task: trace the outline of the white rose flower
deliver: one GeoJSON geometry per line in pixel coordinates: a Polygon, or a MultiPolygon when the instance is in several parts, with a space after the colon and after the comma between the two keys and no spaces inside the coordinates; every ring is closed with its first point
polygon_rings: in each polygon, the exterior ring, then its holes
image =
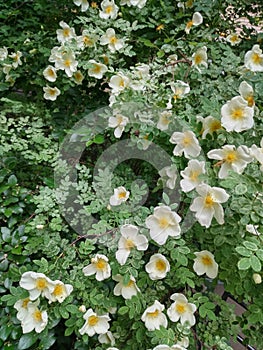
{"type": "Polygon", "coordinates": [[[189,34],[190,30],[192,27],[193,26],[197,26],[203,23],[203,19],[202,15],[198,12],[195,12],[192,17],[192,20],[187,23],[185,30],[186,34],[189,34]]]}
{"type": "Polygon", "coordinates": [[[179,99],[183,98],[184,96],[190,92],[190,88],[189,84],[184,82],[180,80],[175,81],[177,82],[171,84],[171,88],[173,92],[173,98],[175,102],[179,99]]]}
{"type": "Polygon", "coordinates": [[[182,171],[180,173],[183,178],[180,182],[180,185],[183,191],[184,192],[188,192],[192,190],[204,181],[200,179],[200,175],[205,174],[205,161],[199,161],[195,159],[191,159],[188,163],[187,167],[182,171]]]}
{"type": "Polygon", "coordinates": [[[148,246],[148,242],[147,238],[143,235],[142,234],[138,234],[139,230],[136,226],[128,224],[127,225],[123,225],[120,230],[121,232],[121,237],[118,243],[118,249],[116,252],[116,258],[118,262],[122,265],[126,264],[127,259],[130,254],[131,250],[135,248],[140,251],[144,251],[147,250],[148,246]]]}
{"type": "Polygon", "coordinates": [[[114,136],[117,138],[119,138],[121,137],[126,125],[129,121],[130,120],[126,117],[117,112],[114,116],[110,117],[108,122],[108,126],[112,128],[115,128],[114,132],[114,136]]]}
{"type": "Polygon", "coordinates": [[[18,51],[13,53],[12,53],[8,56],[13,59],[13,63],[12,64],[13,68],[17,68],[20,65],[22,65],[21,56],[22,58],[22,52],[18,51]]]}
{"type": "Polygon", "coordinates": [[[45,78],[46,79],[51,82],[55,82],[57,78],[56,70],[53,66],[49,65],[43,72],[43,74],[45,78]]]}
{"type": "Polygon", "coordinates": [[[31,271],[29,271],[22,274],[19,284],[23,289],[29,290],[28,291],[30,300],[36,300],[40,295],[45,297],[54,291],[54,287],[55,287],[54,283],[44,274],[31,271]]]}
{"type": "Polygon", "coordinates": [[[240,84],[239,88],[239,92],[242,98],[247,101],[249,107],[254,107],[255,103],[254,98],[254,91],[252,86],[245,81],[242,81],[240,84]]]}
{"type": "Polygon", "coordinates": [[[201,67],[202,65],[206,68],[208,68],[207,59],[207,48],[208,47],[204,46],[200,48],[192,55],[192,66],[194,67],[201,73],[200,65],[201,67]]]}
{"type": "Polygon", "coordinates": [[[146,265],[145,268],[147,273],[148,273],[151,280],[157,280],[165,278],[167,273],[170,271],[170,266],[169,262],[166,258],[166,257],[161,254],[157,253],[157,254],[152,255],[149,261],[146,265]]]}
{"type": "Polygon", "coordinates": [[[75,5],[80,6],[81,6],[81,12],[83,12],[87,11],[87,10],[89,7],[89,2],[86,0],[73,0],[75,5]]]}
{"type": "Polygon", "coordinates": [[[221,111],[221,124],[228,132],[232,131],[241,132],[252,128],[254,124],[253,115],[254,117],[254,109],[251,107],[249,107],[247,101],[240,96],[236,96],[222,106],[221,111]]]}
{"type": "Polygon", "coordinates": [[[117,281],[118,282],[114,288],[113,293],[114,295],[119,296],[121,295],[124,299],[130,299],[139,292],[140,292],[140,289],[137,287],[135,279],[133,276],[130,276],[130,279],[126,285],[124,285],[123,281],[123,277],[119,274],[115,275],[117,276],[113,276],[113,280],[117,281]]]}
{"type": "Polygon", "coordinates": [[[201,129],[202,135],[202,139],[205,139],[207,135],[208,134],[213,135],[214,132],[216,132],[222,128],[220,120],[217,119],[211,116],[206,117],[204,118],[200,116],[199,115],[196,119],[202,123],[202,131],[201,129]]]}
{"type": "Polygon", "coordinates": [[[226,41],[230,43],[232,47],[233,46],[238,45],[241,41],[241,39],[238,33],[233,33],[229,34],[226,38],[226,41]]]}
{"type": "Polygon", "coordinates": [[[75,56],[74,52],[70,51],[63,53],[59,59],[55,61],[55,68],[60,70],[64,70],[66,74],[68,77],[72,77],[73,73],[77,71],[78,62],[75,60],[75,56]]]}
{"type": "Polygon", "coordinates": [[[104,73],[108,71],[108,69],[106,65],[99,63],[92,59],[87,62],[92,65],[91,66],[88,70],[88,75],[97,79],[102,79],[104,73]]]}
{"type": "Polygon", "coordinates": [[[102,334],[106,333],[109,329],[110,328],[109,321],[111,320],[108,314],[105,314],[100,316],[96,313],[90,308],[87,311],[83,316],[85,322],[83,326],[79,331],[80,335],[87,334],[91,337],[96,334],[102,334]]]}
{"type": "Polygon", "coordinates": [[[112,28],[108,28],[105,34],[101,37],[100,42],[101,45],[108,45],[109,50],[113,53],[120,50],[120,49],[124,47],[124,40],[122,39],[118,39],[116,36],[115,30],[112,28]]]}
{"type": "Polygon", "coordinates": [[[21,322],[22,330],[23,333],[29,333],[34,330],[37,333],[41,333],[45,328],[48,322],[48,316],[46,311],[40,311],[37,306],[33,303],[29,303],[31,304],[28,304],[28,312],[21,322]]]}
{"type": "Polygon", "coordinates": [[[212,187],[206,184],[201,184],[197,186],[196,190],[199,195],[193,202],[190,207],[190,211],[196,212],[195,216],[201,225],[206,227],[206,228],[210,227],[213,216],[219,224],[224,224],[224,212],[221,204],[228,200],[229,196],[224,189],[216,187],[212,187]]]}
{"type": "Polygon", "coordinates": [[[215,159],[220,161],[220,169],[218,175],[220,179],[226,178],[228,175],[228,171],[231,170],[236,172],[240,175],[246,167],[253,159],[249,153],[248,146],[242,145],[237,148],[233,145],[225,145],[220,149],[216,149],[212,150],[207,153],[208,158],[215,159]]]}
{"type": "Polygon", "coordinates": [[[260,147],[258,147],[254,144],[251,146],[250,150],[250,154],[260,163],[261,167],[260,168],[262,172],[263,170],[263,136],[260,143],[260,147]]]}
{"type": "Polygon", "coordinates": [[[160,329],[160,326],[167,328],[168,323],[165,314],[161,312],[164,310],[164,305],[162,305],[159,301],[155,300],[154,304],[148,307],[144,312],[141,318],[141,320],[145,323],[145,327],[150,331],[152,331],[156,329],[160,329]]]}
{"type": "Polygon", "coordinates": [[[89,276],[95,274],[97,275],[95,276],[98,281],[101,281],[106,279],[110,277],[111,273],[111,269],[109,263],[108,264],[108,259],[105,255],[101,254],[96,254],[94,258],[91,259],[91,264],[90,264],[82,269],[83,272],[85,276],[89,276]]]}
{"type": "Polygon", "coordinates": [[[131,193],[124,188],[126,187],[121,186],[119,187],[114,189],[114,193],[110,198],[110,205],[115,206],[119,205],[124,202],[128,200],[130,194],[131,193]]]}
{"type": "MultiPolygon", "coordinates": [[[[115,346],[115,339],[111,331],[109,331],[103,334],[100,334],[98,337],[99,342],[102,344],[109,344],[113,346],[114,344],[115,346]]],[[[117,349],[115,348],[108,348],[108,350],[111,349],[117,349]]]]}
{"type": "Polygon", "coordinates": [[[54,290],[50,293],[49,291],[46,296],[49,301],[49,303],[57,301],[60,303],[62,303],[65,299],[65,298],[69,296],[73,290],[73,286],[70,284],[65,284],[59,280],[55,280],[54,282],[53,280],[54,286],[54,290]]]}
{"type": "Polygon", "coordinates": [[[177,166],[174,164],[170,165],[172,166],[167,166],[160,170],[159,173],[159,174],[164,181],[165,182],[165,186],[170,189],[174,189],[176,184],[177,175],[178,171],[177,170],[177,166]]]}
{"type": "Polygon", "coordinates": [[[162,131],[167,130],[171,121],[172,113],[171,111],[167,110],[165,110],[160,114],[159,119],[157,124],[157,128],[162,131]]]}
{"type": "Polygon", "coordinates": [[[218,271],[218,264],[215,262],[213,254],[206,250],[204,250],[200,252],[195,252],[196,257],[194,260],[193,270],[196,272],[198,276],[205,274],[210,278],[213,279],[217,277],[218,271]]]}
{"type": "Polygon", "coordinates": [[[118,94],[122,91],[129,86],[130,80],[129,78],[122,73],[118,73],[117,75],[113,75],[110,80],[109,85],[112,89],[112,93],[114,94],[118,94]]]}
{"type": "Polygon", "coordinates": [[[252,50],[248,51],[245,55],[244,62],[245,60],[245,67],[253,72],[263,72],[263,55],[259,45],[257,44],[253,46],[252,50]]]}
{"type": "Polygon", "coordinates": [[[101,7],[102,9],[99,14],[100,18],[105,19],[116,19],[118,14],[118,9],[119,9],[117,5],[115,4],[114,0],[103,0],[101,4],[101,7]]]}
{"type": "Polygon", "coordinates": [[[147,217],[146,220],[146,225],[149,230],[150,228],[150,235],[152,239],[160,245],[165,244],[169,236],[176,237],[180,236],[181,229],[179,225],[181,218],[178,214],[172,211],[170,207],[166,206],[159,206],[154,208],[154,214],[147,217]]]}
{"type": "Polygon", "coordinates": [[[60,90],[56,87],[54,87],[54,88],[47,85],[46,87],[43,87],[44,94],[44,98],[47,100],[55,101],[60,94],[61,94],[60,90]]]}
{"type": "Polygon", "coordinates": [[[173,293],[170,298],[175,302],[171,304],[171,305],[167,311],[168,316],[172,322],[176,322],[180,320],[181,324],[183,324],[188,321],[191,327],[195,324],[195,318],[194,314],[197,309],[195,304],[191,303],[189,303],[187,299],[183,294],[179,293],[173,293]]]}
{"type": "Polygon", "coordinates": [[[196,157],[200,154],[201,150],[198,140],[195,135],[192,131],[186,130],[188,131],[180,132],[174,132],[171,137],[169,141],[173,144],[177,144],[173,151],[173,154],[177,156],[181,156],[183,153],[186,158],[196,157]]]}
{"type": "Polygon", "coordinates": [[[58,41],[63,44],[64,43],[70,41],[71,39],[76,37],[75,30],[75,29],[70,27],[68,24],[63,21],[60,21],[59,24],[62,29],[60,29],[56,30],[57,38],[58,41]]]}
{"type": "Polygon", "coordinates": [[[32,306],[36,307],[38,306],[40,301],[38,299],[34,302],[31,301],[30,298],[24,298],[26,299],[21,299],[17,301],[14,305],[14,308],[18,311],[16,316],[18,320],[22,321],[27,315],[29,311],[28,308],[29,305],[34,305],[32,306]]]}

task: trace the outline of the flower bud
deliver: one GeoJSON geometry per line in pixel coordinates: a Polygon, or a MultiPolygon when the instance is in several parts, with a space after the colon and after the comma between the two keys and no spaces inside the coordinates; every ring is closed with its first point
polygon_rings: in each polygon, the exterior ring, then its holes
{"type": "Polygon", "coordinates": [[[252,277],[253,277],[253,279],[256,284],[260,284],[262,281],[261,275],[257,273],[254,273],[252,277]]]}
{"type": "Polygon", "coordinates": [[[86,309],[85,305],[81,305],[79,308],[79,311],[83,313],[87,312],[86,311],[86,309]]]}

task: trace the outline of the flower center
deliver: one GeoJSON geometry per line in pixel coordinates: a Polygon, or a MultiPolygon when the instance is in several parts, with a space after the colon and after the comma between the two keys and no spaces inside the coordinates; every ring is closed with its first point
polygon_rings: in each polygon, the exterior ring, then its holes
{"type": "Polygon", "coordinates": [[[55,72],[51,69],[48,70],[48,75],[51,77],[55,77],[55,72]]]}
{"type": "Polygon", "coordinates": [[[69,28],[65,28],[64,30],[63,28],[63,35],[64,37],[68,37],[70,33],[70,29],[69,28]]]}
{"type": "Polygon", "coordinates": [[[253,95],[251,95],[246,98],[246,99],[248,103],[248,106],[251,107],[254,105],[254,100],[253,95]]]}
{"type": "Polygon", "coordinates": [[[203,264],[203,265],[207,266],[211,266],[213,263],[211,258],[207,255],[204,256],[203,255],[201,259],[203,264]]]}
{"type": "Polygon", "coordinates": [[[176,311],[181,314],[185,313],[187,308],[186,309],[186,305],[182,303],[177,303],[175,309],[176,307],[176,311]]]}
{"type": "Polygon", "coordinates": [[[237,160],[237,152],[235,151],[230,151],[226,154],[225,161],[228,163],[232,163],[237,160]]]}
{"type": "Polygon", "coordinates": [[[90,326],[94,326],[98,323],[99,319],[97,316],[93,315],[89,317],[88,320],[88,325],[90,326]]]}
{"type": "Polygon", "coordinates": [[[236,109],[233,111],[232,111],[231,115],[233,119],[242,119],[244,116],[244,112],[242,108],[238,108],[236,109]]]}
{"type": "Polygon", "coordinates": [[[83,39],[84,44],[88,46],[92,45],[93,43],[91,39],[89,38],[91,37],[85,36],[83,39]]]}
{"type": "Polygon", "coordinates": [[[211,195],[207,195],[205,198],[205,206],[208,207],[212,207],[214,203],[213,197],[211,195]]]}
{"type": "Polygon", "coordinates": [[[197,65],[201,64],[202,60],[202,58],[201,54],[196,54],[194,58],[194,61],[196,65],[197,65]]]}
{"type": "Polygon", "coordinates": [[[38,290],[42,290],[46,288],[47,286],[47,282],[45,278],[37,278],[36,283],[36,287],[38,290]]]}
{"type": "Polygon", "coordinates": [[[116,44],[117,40],[118,39],[114,36],[110,38],[110,43],[112,44],[116,44]]]}
{"type": "Polygon", "coordinates": [[[61,284],[57,284],[54,289],[53,293],[52,294],[56,296],[60,296],[63,295],[64,290],[64,286],[61,284]]]}
{"type": "Polygon", "coordinates": [[[125,87],[125,83],[123,79],[121,77],[120,83],[119,81],[119,86],[123,88],[125,87]]]}
{"type": "Polygon", "coordinates": [[[42,315],[40,310],[36,309],[33,314],[33,319],[34,317],[35,321],[39,322],[42,321],[42,315]]]}
{"type": "Polygon", "coordinates": [[[187,146],[191,144],[192,142],[191,138],[189,136],[185,136],[182,141],[182,144],[185,146],[187,146]]]}
{"type": "Polygon", "coordinates": [[[212,122],[210,126],[210,130],[213,132],[221,128],[221,124],[220,121],[215,120],[215,121],[212,122]]]}
{"type": "Polygon", "coordinates": [[[253,63],[257,64],[261,64],[262,60],[261,56],[259,54],[255,53],[252,54],[252,59],[253,63]]]}
{"type": "Polygon", "coordinates": [[[192,27],[193,23],[193,21],[189,21],[186,26],[187,29],[190,29],[192,27]]]}
{"type": "Polygon", "coordinates": [[[70,67],[71,63],[72,63],[70,59],[66,59],[65,61],[64,59],[64,63],[65,67],[70,67]]]}
{"type": "Polygon", "coordinates": [[[125,248],[129,250],[132,250],[130,249],[134,248],[135,245],[133,240],[131,239],[127,239],[125,244],[125,248]]]}
{"type": "Polygon", "coordinates": [[[189,180],[196,181],[197,181],[197,179],[200,173],[198,172],[200,171],[191,171],[190,174],[189,178],[191,179],[189,180]]]}
{"type": "Polygon", "coordinates": [[[232,37],[230,39],[231,42],[234,43],[238,42],[239,41],[239,37],[236,35],[232,35],[232,37]]]}
{"type": "Polygon", "coordinates": [[[113,6],[108,6],[105,8],[105,12],[108,14],[110,14],[113,10],[113,6]]]}
{"type": "Polygon", "coordinates": [[[22,305],[23,308],[27,308],[27,306],[30,300],[31,299],[27,298],[23,300],[22,305]]]}
{"type": "Polygon", "coordinates": [[[127,198],[126,197],[126,192],[122,191],[124,192],[120,192],[118,195],[118,198],[121,199],[127,198]]]}
{"type": "Polygon", "coordinates": [[[148,316],[152,318],[154,318],[158,317],[159,313],[159,310],[157,309],[153,312],[151,312],[147,313],[148,316]]]}
{"type": "Polygon", "coordinates": [[[99,258],[97,262],[96,263],[96,269],[100,270],[104,270],[106,266],[106,264],[105,260],[104,260],[100,258],[99,258]]]}
{"type": "Polygon", "coordinates": [[[127,285],[126,287],[133,287],[134,285],[134,281],[130,280],[127,285]]]}
{"type": "Polygon", "coordinates": [[[164,261],[162,260],[157,260],[155,264],[156,269],[161,272],[165,271],[166,269],[166,265],[164,261]]]}
{"type": "Polygon", "coordinates": [[[96,64],[95,64],[92,70],[95,74],[97,74],[101,72],[101,69],[100,65],[96,64]]]}
{"type": "Polygon", "coordinates": [[[168,125],[170,122],[170,117],[167,115],[162,116],[162,120],[161,118],[163,124],[168,125]]]}
{"type": "Polygon", "coordinates": [[[158,225],[159,223],[160,228],[167,228],[169,226],[169,222],[168,222],[167,218],[163,217],[162,219],[161,217],[158,221],[158,225]]]}

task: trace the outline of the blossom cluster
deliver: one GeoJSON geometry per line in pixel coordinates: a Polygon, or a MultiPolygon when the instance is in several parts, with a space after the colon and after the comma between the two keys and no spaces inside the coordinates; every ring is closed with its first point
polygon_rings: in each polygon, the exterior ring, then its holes
{"type": "Polygon", "coordinates": [[[65,284],[59,280],[52,280],[44,274],[31,271],[27,271],[22,275],[19,283],[22,288],[28,291],[29,295],[26,299],[18,300],[13,307],[18,311],[17,316],[18,319],[21,323],[23,333],[28,333],[34,330],[38,333],[42,332],[48,324],[48,315],[46,310],[43,310],[39,307],[40,301],[39,297],[42,296],[46,298],[49,303],[56,302],[62,303],[71,293],[74,287],[70,284],[65,284]]]}

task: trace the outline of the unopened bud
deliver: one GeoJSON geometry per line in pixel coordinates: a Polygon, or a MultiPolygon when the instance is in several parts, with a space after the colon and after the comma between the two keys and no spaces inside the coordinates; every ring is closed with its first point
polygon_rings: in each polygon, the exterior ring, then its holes
{"type": "Polygon", "coordinates": [[[36,226],[37,229],[42,230],[44,227],[44,225],[40,224],[36,226]]]}
{"type": "Polygon", "coordinates": [[[79,308],[79,311],[83,313],[87,312],[86,311],[86,309],[85,305],[81,305],[79,308]]]}
{"type": "Polygon", "coordinates": [[[257,273],[254,273],[252,277],[253,277],[253,279],[256,284],[260,284],[262,281],[261,275],[257,273]]]}

